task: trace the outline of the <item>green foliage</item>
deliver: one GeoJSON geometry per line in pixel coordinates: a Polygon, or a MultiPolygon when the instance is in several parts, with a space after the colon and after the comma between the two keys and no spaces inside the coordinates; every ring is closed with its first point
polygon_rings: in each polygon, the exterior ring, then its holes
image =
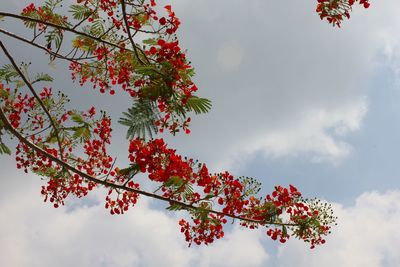
{"type": "Polygon", "coordinates": [[[74,19],[79,20],[81,20],[89,16],[92,12],[87,6],[83,5],[71,5],[70,8],[69,12],[71,12],[74,19]]]}
{"type": "Polygon", "coordinates": [[[201,98],[196,96],[190,96],[192,97],[188,98],[186,106],[189,111],[193,111],[197,114],[203,113],[207,113],[211,108],[212,106],[211,101],[205,98],[201,98]]]}
{"type": "Polygon", "coordinates": [[[127,179],[126,183],[132,179],[134,178],[134,176],[140,172],[139,167],[137,164],[132,164],[127,168],[121,169],[118,171],[118,175],[122,175],[123,176],[127,179]]]}
{"type": "MultiPolygon", "coordinates": [[[[7,83],[15,83],[16,88],[19,88],[24,86],[25,84],[23,80],[21,79],[19,74],[12,64],[5,64],[0,70],[0,80],[2,80],[6,82],[7,83]]],[[[29,77],[28,72],[28,69],[30,64],[22,63],[20,69],[25,76],[25,77],[29,77]]],[[[29,78],[27,79],[30,80],[29,78]]]]}
{"type": "Polygon", "coordinates": [[[166,208],[167,210],[172,211],[176,211],[183,210],[186,208],[180,205],[175,203],[166,208]]]}
{"type": "Polygon", "coordinates": [[[89,123],[85,121],[82,115],[83,114],[77,113],[79,112],[74,112],[71,116],[71,120],[79,125],[77,126],[68,128],[68,130],[74,131],[72,137],[75,139],[80,139],[80,143],[81,142],[91,139],[91,132],[90,127],[91,127],[89,123]]]}
{"type": "Polygon", "coordinates": [[[91,136],[91,132],[88,126],[87,125],[83,125],[85,126],[77,127],[74,130],[73,138],[76,139],[80,138],[81,141],[85,140],[89,140],[91,136]]]}
{"type": "MultiPolygon", "coordinates": [[[[8,98],[10,94],[8,91],[3,88],[0,88],[0,97],[3,98],[8,98]]],[[[1,133],[1,129],[3,125],[3,123],[0,119],[0,131],[1,133]]]]}
{"type": "Polygon", "coordinates": [[[288,236],[288,233],[287,228],[284,224],[282,227],[282,236],[284,237],[288,236]]]}
{"type": "Polygon", "coordinates": [[[195,72],[193,68],[189,69],[179,70],[179,75],[183,80],[184,81],[187,83],[189,83],[190,82],[192,77],[194,76],[195,72]]]}
{"type": "Polygon", "coordinates": [[[128,175],[128,176],[133,172],[139,171],[138,170],[138,166],[135,164],[131,164],[131,166],[127,168],[121,169],[119,170],[118,174],[121,175],[126,175],[124,176],[128,175]]]}
{"type": "MultiPolygon", "coordinates": [[[[74,39],[72,41],[72,46],[86,52],[93,52],[95,49],[97,45],[97,44],[94,40],[84,36],[79,35],[74,39]]],[[[86,29],[86,33],[88,33],[89,35],[90,29],[87,27],[83,28],[86,29]]]]}
{"type": "Polygon", "coordinates": [[[241,183],[244,187],[243,193],[242,197],[245,197],[258,194],[261,189],[261,183],[259,182],[255,179],[251,177],[247,177],[241,176],[243,177],[239,177],[239,179],[241,183]]]}
{"type": "Polygon", "coordinates": [[[45,7],[51,9],[49,10],[54,10],[56,8],[60,6],[60,4],[64,1],[62,0],[46,0],[45,3],[44,7],[45,5],[45,7]]]}
{"type": "Polygon", "coordinates": [[[76,123],[80,124],[84,124],[85,122],[85,121],[82,115],[76,112],[74,112],[71,116],[71,120],[75,122],[76,123]]]}
{"type": "Polygon", "coordinates": [[[101,19],[98,19],[91,23],[91,25],[88,29],[88,34],[93,35],[91,36],[99,37],[103,35],[105,33],[104,24],[101,19]]]}
{"type": "MultiPolygon", "coordinates": [[[[38,23],[33,21],[27,20],[26,21],[25,19],[24,24],[27,28],[34,29],[37,25],[38,23]]],[[[33,19],[40,20],[41,17],[40,16],[38,13],[39,12],[32,12],[27,15],[26,16],[33,19]]]]}
{"type": "Polygon", "coordinates": [[[11,155],[11,151],[1,140],[0,142],[0,154],[6,154],[11,155]]]}
{"type": "Polygon", "coordinates": [[[32,172],[40,176],[47,177],[52,177],[56,179],[65,179],[69,178],[71,174],[66,170],[65,169],[59,170],[53,167],[47,167],[49,168],[42,169],[32,170],[32,172]]]}
{"type": "Polygon", "coordinates": [[[51,44],[55,43],[55,47],[57,50],[60,49],[63,39],[63,34],[60,30],[56,29],[49,31],[45,36],[45,38],[49,48],[51,48],[51,44]]]}
{"type": "Polygon", "coordinates": [[[154,46],[157,45],[157,40],[155,38],[151,38],[149,39],[143,40],[144,45],[145,44],[152,45],[154,46]]]}
{"type": "MultiPolygon", "coordinates": [[[[17,87],[21,87],[25,85],[19,74],[12,64],[7,64],[0,68],[0,80],[2,80],[8,83],[16,83],[17,87]]],[[[33,79],[29,78],[28,73],[28,69],[30,64],[22,63],[20,69],[32,84],[34,84],[38,82],[52,82],[53,78],[49,75],[44,73],[38,73],[33,79]]]]}
{"type": "Polygon", "coordinates": [[[14,65],[9,64],[5,64],[0,70],[0,79],[6,81],[7,83],[14,82],[16,77],[19,77],[19,75],[18,73],[13,66],[14,65]]]}
{"type": "Polygon", "coordinates": [[[40,74],[37,74],[35,78],[33,79],[32,84],[34,84],[38,82],[52,82],[53,80],[53,79],[50,75],[42,73],[38,73],[40,74]]]}
{"type": "Polygon", "coordinates": [[[136,137],[145,139],[147,135],[151,138],[159,131],[155,123],[155,122],[160,119],[159,113],[157,111],[154,102],[148,101],[139,101],[134,103],[133,107],[129,108],[127,112],[122,112],[125,117],[120,118],[119,123],[129,127],[127,132],[126,139],[132,139],[136,137]]]}
{"type": "Polygon", "coordinates": [[[210,219],[212,218],[209,218],[209,210],[212,209],[212,204],[209,202],[204,201],[200,203],[198,208],[196,209],[191,211],[191,213],[193,217],[201,220],[201,222],[204,222],[208,220],[212,221],[213,223],[216,222],[210,219]]]}
{"type": "Polygon", "coordinates": [[[170,186],[174,186],[179,187],[183,185],[184,181],[178,176],[173,176],[171,177],[166,181],[164,185],[168,187],[170,186]]]}
{"type": "Polygon", "coordinates": [[[157,67],[150,65],[146,65],[144,66],[136,66],[135,71],[136,69],[136,72],[143,75],[147,75],[150,76],[156,74],[160,74],[160,73],[157,67]]]}
{"type": "MultiPolygon", "coordinates": [[[[0,155],[2,154],[6,154],[10,155],[11,154],[11,150],[3,143],[2,139],[4,127],[5,126],[3,121],[1,119],[0,122],[0,155]]],[[[4,90],[0,90],[0,94],[2,91],[4,90]]]]}

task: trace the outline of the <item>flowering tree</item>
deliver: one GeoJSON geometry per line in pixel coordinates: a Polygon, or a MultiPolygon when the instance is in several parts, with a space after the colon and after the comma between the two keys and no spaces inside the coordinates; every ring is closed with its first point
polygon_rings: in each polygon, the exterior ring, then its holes
{"type": "MultiPolygon", "coordinates": [[[[132,105],[119,120],[121,125],[127,126],[129,166],[119,167],[115,157],[108,154],[107,149],[111,142],[111,118],[104,112],[98,113],[94,105],[83,111],[69,108],[69,98],[63,93],[54,93],[46,83],[51,83],[53,78],[43,73],[32,75],[27,64],[18,64],[0,39],[0,47],[9,63],[0,68],[0,154],[12,154],[2,137],[7,136],[15,137],[18,141],[15,154],[18,169],[35,173],[46,181],[41,190],[44,200],[51,202],[55,208],[63,205],[68,196],[84,197],[92,190],[102,187],[109,191],[105,199],[105,207],[112,215],[124,213],[138,201],[140,195],[167,202],[170,211],[184,210],[190,214],[191,221],[182,219],[178,222],[188,244],[208,244],[224,236],[223,225],[227,223],[227,219],[236,219],[242,226],[252,229],[266,226],[268,236],[283,243],[291,236],[301,239],[309,243],[312,248],[325,242],[324,237],[328,234],[335,220],[330,206],[315,199],[305,199],[294,186],[285,187],[276,186],[272,193],[259,198],[260,183],[252,178],[244,177],[235,178],[229,172],[211,173],[205,164],[178,155],[174,149],[169,148],[163,139],[155,138],[159,132],[167,131],[173,135],[182,131],[189,135],[190,114],[207,113],[211,107],[210,101],[197,95],[198,89],[192,80],[194,70],[180,46],[176,33],[180,22],[170,5],[158,9],[155,0],[78,0],[67,9],[62,6],[63,0],[48,0],[41,6],[29,5],[19,14],[0,12],[1,19],[17,19],[32,31],[32,37],[18,35],[0,27],[2,34],[49,55],[51,61],[59,60],[68,61],[73,81],[81,86],[89,84],[102,94],[114,95],[117,90],[123,92],[132,99],[132,105]],[[158,188],[154,193],[142,190],[136,178],[139,174],[145,174],[151,182],[158,184],[158,188]]],[[[344,17],[348,17],[353,4],[358,2],[368,8],[368,0],[318,0],[317,11],[322,19],[339,26],[344,17]]]]}

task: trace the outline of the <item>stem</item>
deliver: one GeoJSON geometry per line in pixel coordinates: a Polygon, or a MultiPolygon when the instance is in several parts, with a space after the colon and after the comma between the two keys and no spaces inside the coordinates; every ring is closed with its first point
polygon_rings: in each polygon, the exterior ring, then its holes
{"type": "Polygon", "coordinates": [[[145,64],[140,58],[137,49],[136,45],[131,34],[127,16],[126,11],[126,7],[125,2],[126,1],[122,0],[121,3],[123,18],[126,28],[127,33],[132,46],[134,50],[136,56],[139,62],[143,65],[145,65],[145,64]]]}

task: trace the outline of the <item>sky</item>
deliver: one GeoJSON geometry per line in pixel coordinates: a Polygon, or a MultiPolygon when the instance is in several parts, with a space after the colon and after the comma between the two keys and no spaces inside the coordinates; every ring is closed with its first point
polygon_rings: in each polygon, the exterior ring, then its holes
{"type": "MultiPolygon", "coordinates": [[[[350,20],[344,22],[340,30],[319,19],[315,11],[315,1],[241,0],[162,0],[159,5],[171,3],[182,23],[179,34],[181,43],[196,69],[196,81],[201,95],[212,100],[214,106],[209,114],[193,117],[192,134],[166,138],[170,145],[177,148],[178,152],[207,163],[212,171],[228,170],[235,174],[255,177],[263,183],[263,194],[270,192],[275,185],[293,184],[306,196],[320,198],[332,203],[339,222],[324,245],[311,251],[305,243],[292,239],[283,245],[272,242],[263,230],[251,231],[234,226],[228,228],[225,238],[209,246],[188,248],[177,224],[181,214],[171,214],[149,199],[141,198],[137,207],[120,217],[111,216],[104,208],[104,192],[99,190],[84,200],[71,199],[64,208],[55,209],[44,203],[40,195],[41,178],[16,171],[13,157],[2,156],[0,162],[0,266],[170,266],[182,267],[257,266],[318,266],[383,267],[400,266],[400,255],[397,249],[400,245],[400,167],[398,153],[400,149],[400,38],[400,6],[396,0],[373,1],[368,11],[356,6],[350,20]]],[[[63,64],[59,63],[51,72],[58,76],[53,88],[63,89],[77,106],[95,104],[104,108],[117,118],[129,105],[122,93],[113,97],[98,96],[71,83],[63,64]]],[[[2,36],[4,41],[19,60],[32,61],[38,69],[47,68],[46,59],[39,52],[2,36]]],[[[122,159],[127,150],[124,129],[115,129],[112,152],[122,159]]],[[[2,0],[1,10],[17,12],[31,1],[2,0]]],[[[12,30],[20,30],[16,24],[1,21],[0,26],[12,30]]],[[[0,64],[7,63],[0,55],[0,64]]]]}

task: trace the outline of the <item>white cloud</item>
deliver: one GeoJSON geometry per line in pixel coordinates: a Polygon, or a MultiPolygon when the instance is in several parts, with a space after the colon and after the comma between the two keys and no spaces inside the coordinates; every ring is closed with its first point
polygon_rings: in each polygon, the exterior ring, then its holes
{"type": "Polygon", "coordinates": [[[340,266],[365,267],[393,267],[400,266],[400,257],[398,250],[400,243],[400,233],[398,229],[400,218],[400,190],[383,193],[372,192],[365,193],[358,197],[354,206],[348,207],[344,207],[338,204],[334,206],[335,212],[339,218],[338,225],[334,230],[332,235],[328,239],[326,245],[319,247],[315,250],[311,251],[305,247],[301,242],[291,242],[286,246],[281,246],[278,258],[279,266],[317,267],[321,266],[332,267],[340,266]]]}
{"type": "Polygon", "coordinates": [[[361,127],[361,122],[367,110],[366,98],[362,98],[358,101],[354,101],[351,106],[343,107],[337,110],[326,110],[322,108],[308,110],[300,115],[302,119],[288,127],[269,131],[263,134],[254,135],[250,140],[241,140],[231,147],[233,151],[237,151],[232,157],[227,159],[222,165],[233,165],[247,156],[249,157],[256,152],[264,152],[267,156],[280,157],[289,155],[294,156],[310,152],[314,155],[312,160],[317,161],[330,161],[334,163],[338,163],[344,158],[350,154],[352,147],[339,139],[347,133],[357,130],[361,127]]]}
{"type": "Polygon", "coordinates": [[[93,193],[88,201],[78,200],[74,203],[68,203],[75,208],[64,208],[54,209],[47,203],[43,203],[40,194],[39,178],[8,172],[14,176],[14,181],[8,181],[8,186],[0,188],[0,192],[4,197],[0,203],[0,266],[31,267],[39,266],[43,267],[52,266],[87,266],[100,267],[171,266],[182,267],[189,266],[214,267],[225,266],[228,258],[230,266],[259,266],[267,260],[267,254],[261,244],[261,236],[255,232],[245,231],[235,228],[231,231],[227,231],[225,240],[221,240],[208,247],[200,247],[194,246],[188,248],[183,236],[179,230],[178,219],[167,215],[167,211],[157,210],[149,207],[149,202],[146,198],[142,198],[138,205],[122,216],[111,216],[104,207],[104,192],[93,193]],[[92,203],[87,206],[83,203],[92,203]]]}
{"type": "Polygon", "coordinates": [[[252,267],[261,266],[268,261],[269,257],[261,242],[266,236],[261,229],[257,231],[240,228],[236,224],[233,231],[229,233],[221,240],[215,243],[210,247],[204,247],[200,249],[200,253],[197,262],[196,266],[202,267],[215,266],[219,266],[223,267],[227,266],[232,267],[241,267],[245,266],[252,267]]]}
{"type": "Polygon", "coordinates": [[[339,266],[394,267],[400,265],[400,256],[397,251],[400,244],[400,233],[397,228],[400,217],[400,190],[384,193],[368,192],[359,196],[353,206],[345,207],[339,204],[334,204],[335,214],[339,217],[338,224],[324,246],[311,250],[301,241],[293,240],[280,247],[277,256],[272,256],[263,245],[263,241],[270,242],[263,230],[253,231],[239,228],[237,225],[227,232],[224,238],[209,246],[187,248],[179,229],[176,218],[170,217],[163,211],[150,208],[146,199],[142,199],[139,205],[124,215],[115,217],[108,214],[103,205],[101,193],[94,194],[89,202],[76,201],[82,205],[69,209],[55,209],[41,201],[38,182],[35,177],[22,177],[32,179],[21,183],[21,176],[15,175],[15,181],[0,189],[7,197],[1,201],[0,208],[1,217],[0,224],[0,266],[40,266],[127,266],[131,267],[140,266],[192,266],[197,267],[274,266],[273,261],[280,266],[316,266],[339,266]],[[86,206],[82,203],[93,203],[86,206]]]}
{"type": "MultiPolygon", "coordinates": [[[[299,156],[314,161],[340,162],[351,154],[352,147],[345,139],[347,135],[360,129],[367,110],[368,83],[376,65],[377,56],[384,47],[391,47],[392,43],[379,38],[389,24],[383,22],[388,14],[396,25],[400,25],[395,12],[383,12],[397,5],[394,0],[387,4],[375,3],[367,10],[357,7],[351,20],[345,22],[342,29],[333,28],[325,21],[320,21],[315,11],[315,1],[306,2],[290,1],[284,5],[278,1],[267,1],[255,0],[250,2],[241,0],[212,2],[206,0],[198,1],[176,1],[175,7],[183,22],[182,33],[183,45],[189,48],[189,55],[196,68],[200,92],[213,100],[214,105],[210,115],[194,119],[192,135],[180,141],[172,141],[182,151],[191,153],[203,160],[215,163],[215,168],[228,168],[235,167],[258,152],[274,157],[299,156]],[[234,40],[244,53],[239,67],[233,72],[228,72],[219,65],[214,66],[215,54],[221,54],[221,48],[226,46],[226,40],[234,40]]],[[[221,58],[233,60],[228,54],[237,54],[223,49],[227,55],[221,58]]]]}

